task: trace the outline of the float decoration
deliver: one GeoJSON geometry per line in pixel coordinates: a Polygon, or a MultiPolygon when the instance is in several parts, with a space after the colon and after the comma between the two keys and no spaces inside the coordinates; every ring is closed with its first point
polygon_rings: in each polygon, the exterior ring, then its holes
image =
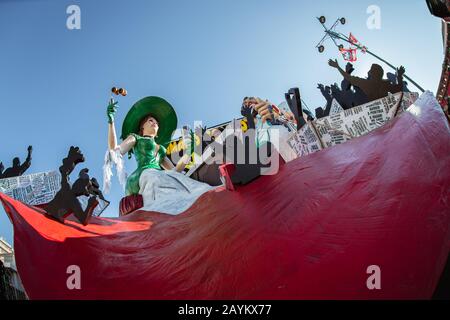
{"type": "Polygon", "coordinates": [[[2,162],[0,162],[0,179],[3,179],[17,177],[22,175],[28,170],[31,165],[32,146],[29,146],[27,150],[28,154],[26,159],[21,165],[20,161],[21,160],[17,157],[14,158],[12,163],[13,163],[12,167],[8,168],[4,171],[4,166],[2,162]]]}
{"type": "Polygon", "coordinates": [[[67,157],[63,159],[62,165],[59,169],[61,176],[61,188],[57,193],[52,201],[45,206],[46,215],[62,223],[66,217],[72,213],[81,224],[87,225],[93,213],[95,208],[99,204],[97,197],[106,202],[99,188],[99,184],[95,178],[90,178],[88,174],[88,169],[82,169],[79,174],[79,178],[71,186],[69,177],[76,165],[85,161],[84,157],[78,147],[71,146],[67,157]],[[78,198],[81,196],[89,196],[87,206],[84,210],[82,204],[78,198]]]}
{"type": "MultiPolygon", "coordinates": [[[[363,46],[350,32],[350,36],[347,36],[335,30],[339,24],[345,24],[347,19],[343,18],[337,19],[330,29],[325,26],[326,20],[324,16],[319,17],[321,18],[317,18],[324,29],[325,34],[316,46],[316,47],[320,53],[323,53],[325,49],[324,44],[325,40],[331,39],[334,44],[343,55],[345,60],[352,62],[356,61],[356,50],[358,49],[365,53],[370,55],[389,66],[394,70],[397,71],[397,68],[386,60],[377,55],[372,52],[365,46],[363,46]],[[344,45],[338,43],[339,40],[343,41],[356,48],[346,50],[344,49],[344,45]]],[[[405,74],[404,77],[417,87],[422,93],[426,91],[412,79],[405,74]]]]}
{"type": "MultiPolygon", "coordinates": [[[[329,86],[325,86],[319,83],[317,87],[321,92],[326,101],[325,109],[323,108],[316,108],[316,118],[320,118],[328,116],[332,112],[332,108],[338,106],[345,110],[369,102],[369,99],[365,93],[358,87],[351,84],[348,79],[344,77],[341,83],[341,89],[335,84],[329,86]]],[[[354,70],[352,63],[346,63],[345,73],[350,77],[354,70]]]]}
{"type": "Polygon", "coordinates": [[[394,299],[430,299],[437,286],[450,249],[450,207],[448,201],[450,186],[450,130],[448,122],[431,93],[427,93],[405,111],[385,125],[357,139],[292,161],[283,165],[277,175],[263,176],[231,193],[222,187],[203,194],[192,207],[175,217],[155,212],[139,210],[120,218],[92,217],[91,223],[86,226],[74,221],[61,224],[46,218],[41,210],[0,194],[1,201],[14,226],[17,265],[28,296],[32,299],[394,299]],[[82,290],[68,290],[66,269],[73,263],[74,256],[83,273],[82,290]],[[367,267],[374,264],[383,266],[383,290],[367,290],[367,267]]]}
{"type": "Polygon", "coordinates": [[[379,64],[372,64],[371,68],[369,71],[366,79],[354,76],[340,67],[338,61],[330,59],[328,63],[330,67],[337,69],[347,82],[347,84],[358,88],[362,91],[369,101],[376,100],[387,96],[389,93],[394,94],[402,91],[403,87],[403,76],[405,72],[405,68],[403,66],[397,69],[397,84],[392,84],[388,79],[383,79],[384,75],[384,70],[379,64]]]}
{"type": "Polygon", "coordinates": [[[427,0],[427,4],[432,14],[437,17],[442,18],[442,32],[444,48],[444,61],[442,66],[442,70],[441,77],[439,85],[436,96],[439,102],[450,121],[450,107],[449,109],[450,101],[450,33],[450,5],[449,1],[431,0],[427,0]]]}
{"type": "Polygon", "coordinates": [[[298,88],[292,88],[286,93],[285,94],[285,98],[287,102],[289,107],[295,118],[295,120],[297,124],[297,130],[300,130],[306,123],[306,122],[303,116],[303,112],[301,98],[300,93],[298,88]]]}
{"type": "MultiPolygon", "coordinates": [[[[15,228],[15,246],[18,265],[27,292],[32,299],[344,299],[430,299],[436,291],[450,251],[450,129],[448,121],[431,92],[426,92],[419,98],[400,92],[348,109],[331,108],[330,116],[301,124],[301,98],[295,99],[298,131],[293,133],[293,140],[314,136],[320,145],[320,150],[298,154],[294,160],[282,164],[277,174],[257,177],[235,188],[232,180],[233,171],[221,166],[220,172],[227,181],[225,185],[205,192],[188,208],[175,217],[156,210],[139,209],[119,218],[92,217],[92,223],[86,226],[75,221],[61,224],[46,218],[43,211],[0,193],[0,199],[15,228]],[[79,290],[68,290],[66,270],[75,257],[83,274],[83,287],[79,290]],[[383,290],[367,290],[367,269],[374,264],[382,266],[384,283],[383,290]]],[[[372,98],[377,93],[366,90],[372,98]]],[[[346,77],[351,77],[346,67],[346,77]]]]}

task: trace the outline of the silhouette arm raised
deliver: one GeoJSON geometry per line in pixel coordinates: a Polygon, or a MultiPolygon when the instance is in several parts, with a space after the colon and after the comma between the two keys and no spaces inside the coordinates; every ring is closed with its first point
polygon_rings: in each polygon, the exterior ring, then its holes
{"type": "Polygon", "coordinates": [[[22,165],[21,163],[20,170],[20,175],[22,175],[31,165],[32,156],[31,158],[32,150],[32,146],[29,146],[27,152],[28,150],[28,154],[26,159],[22,165]]]}
{"type": "Polygon", "coordinates": [[[397,84],[393,85],[392,86],[392,92],[390,93],[395,93],[403,91],[403,76],[405,72],[405,69],[402,65],[401,67],[397,69],[397,84]]]}
{"type": "Polygon", "coordinates": [[[344,78],[346,80],[353,86],[359,87],[362,90],[366,93],[367,91],[367,85],[366,85],[368,80],[358,77],[352,76],[340,67],[336,59],[334,61],[330,59],[328,64],[332,67],[337,69],[341,74],[344,78]]]}

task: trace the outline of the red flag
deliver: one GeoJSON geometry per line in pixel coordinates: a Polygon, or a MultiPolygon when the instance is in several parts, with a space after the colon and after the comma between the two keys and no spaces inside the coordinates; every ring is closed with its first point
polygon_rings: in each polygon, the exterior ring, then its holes
{"type": "Polygon", "coordinates": [[[360,49],[364,53],[366,53],[367,49],[366,47],[361,45],[354,35],[350,32],[348,39],[350,43],[350,48],[346,49],[342,48],[340,51],[345,61],[353,62],[357,61],[357,50],[360,49]]]}
{"type": "Polygon", "coordinates": [[[346,49],[342,48],[343,49],[340,49],[341,54],[342,54],[345,61],[353,62],[357,61],[357,49],[353,48],[346,49]]]}
{"type": "Polygon", "coordinates": [[[351,34],[353,33],[350,33],[349,38],[350,43],[354,45],[358,45],[359,43],[359,41],[351,34]]]}

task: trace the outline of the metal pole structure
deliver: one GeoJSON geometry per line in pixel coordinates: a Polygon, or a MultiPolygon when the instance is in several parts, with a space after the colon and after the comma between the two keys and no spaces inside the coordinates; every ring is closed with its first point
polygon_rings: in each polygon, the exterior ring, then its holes
{"type": "MultiPolygon", "coordinates": [[[[363,49],[369,54],[381,61],[396,71],[397,71],[397,68],[393,65],[387,61],[363,47],[357,44],[353,43],[346,38],[335,32],[327,30],[326,33],[329,34],[331,38],[337,38],[357,47],[357,48],[361,50],[363,49]]],[[[425,93],[425,90],[413,80],[405,74],[404,77],[420,90],[425,93]]]]}

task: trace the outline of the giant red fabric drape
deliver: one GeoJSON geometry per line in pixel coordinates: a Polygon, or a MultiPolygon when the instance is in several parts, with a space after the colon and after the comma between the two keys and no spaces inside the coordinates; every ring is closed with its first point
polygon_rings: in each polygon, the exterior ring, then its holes
{"type": "Polygon", "coordinates": [[[419,103],[387,125],[365,136],[288,163],[275,176],[264,176],[234,192],[220,188],[203,195],[189,210],[175,217],[152,212],[136,212],[121,218],[93,218],[91,224],[85,227],[69,220],[64,225],[46,218],[37,208],[29,207],[2,194],[0,198],[14,226],[14,242],[17,264],[24,285],[30,299],[353,299],[431,298],[442,271],[450,249],[450,132],[448,123],[435,99],[419,103]],[[369,290],[366,285],[367,267],[375,264],[381,269],[381,290],[369,290]],[[66,285],[70,265],[79,265],[81,272],[81,290],[69,290],[66,285]]]}

